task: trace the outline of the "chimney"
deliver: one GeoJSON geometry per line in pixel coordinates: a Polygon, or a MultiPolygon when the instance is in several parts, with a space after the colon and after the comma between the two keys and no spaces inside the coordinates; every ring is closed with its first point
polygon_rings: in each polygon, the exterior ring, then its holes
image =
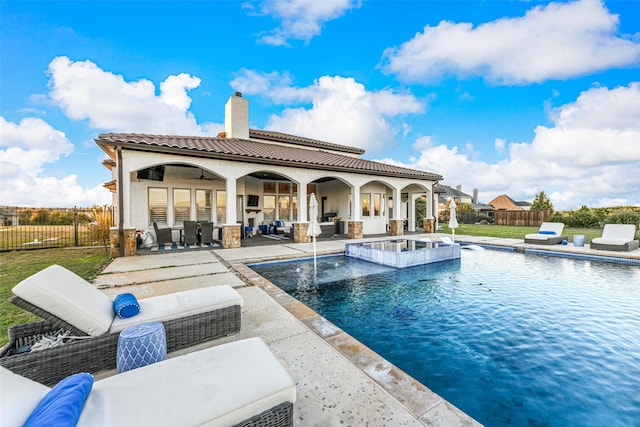
{"type": "Polygon", "coordinates": [[[230,97],[225,106],[225,130],[226,138],[230,138],[249,139],[248,106],[248,101],[242,97],[242,93],[236,91],[233,96],[230,97]]]}
{"type": "Polygon", "coordinates": [[[478,189],[476,188],[474,189],[473,190],[473,202],[474,204],[478,204],[478,189]]]}
{"type": "Polygon", "coordinates": [[[456,190],[460,192],[461,192],[461,184],[459,184],[456,186],[456,190]]]}

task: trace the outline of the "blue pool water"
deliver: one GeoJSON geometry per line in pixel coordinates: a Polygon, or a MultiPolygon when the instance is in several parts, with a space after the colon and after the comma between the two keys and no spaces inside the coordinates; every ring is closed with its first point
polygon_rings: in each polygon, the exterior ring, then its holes
{"type": "Polygon", "coordinates": [[[288,292],[486,426],[640,426],[640,267],[488,250],[484,251],[463,251],[461,259],[399,270],[340,256],[319,258],[315,274],[312,260],[307,259],[290,262],[255,264],[250,267],[288,292]]]}

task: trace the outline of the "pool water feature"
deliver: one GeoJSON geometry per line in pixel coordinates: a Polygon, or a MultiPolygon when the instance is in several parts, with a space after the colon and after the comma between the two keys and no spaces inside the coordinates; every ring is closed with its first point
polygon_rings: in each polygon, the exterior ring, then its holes
{"type": "Polygon", "coordinates": [[[640,415],[640,267],[554,257],[487,250],[462,252],[461,259],[402,269],[397,269],[340,256],[319,258],[315,275],[312,260],[258,264],[249,266],[468,414],[487,426],[637,426],[640,415]]]}
{"type": "Polygon", "coordinates": [[[351,243],[345,244],[345,255],[367,261],[397,268],[402,268],[460,258],[460,245],[452,243],[451,244],[436,242],[407,239],[396,239],[394,240],[384,240],[367,242],[351,243]]]}

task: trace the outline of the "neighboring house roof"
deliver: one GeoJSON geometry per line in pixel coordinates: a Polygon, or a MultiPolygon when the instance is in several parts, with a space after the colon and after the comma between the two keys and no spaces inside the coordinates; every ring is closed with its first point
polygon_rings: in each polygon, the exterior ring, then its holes
{"type": "Polygon", "coordinates": [[[449,186],[443,185],[442,184],[443,193],[448,196],[458,198],[458,199],[463,198],[467,198],[472,199],[472,196],[454,188],[449,186]]]}
{"type": "Polygon", "coordinates": [[[288,142],[290,145],[281,145],[272,143],[233,138],[159,135],[116,133],[100,134],[95,142],[114,158],[115,147],[120,146],[128,149],[145,151],[162,152],[169,154],[186,155],[265,164],[298,167],[396,177],[432,180],[441,180],[442,176],[438,174],[390,165],[362,159],[354,156],[325,151],[320,148],[359,154],[362,150],[274,132],[251,130],[252,135],[260,138],[288,142]],[[319,149],[299,148],[293,145],[302,145],[319,149]]]}
{"type": "Polygon", "coordinates": [[[517,202],[508,196],[506,195],[499,195],[491,201],[487,203],[492,206],[493,206],[495,210],[526,210],[522,207],[528,207],[532,204],[528,202],[517,202]]]}

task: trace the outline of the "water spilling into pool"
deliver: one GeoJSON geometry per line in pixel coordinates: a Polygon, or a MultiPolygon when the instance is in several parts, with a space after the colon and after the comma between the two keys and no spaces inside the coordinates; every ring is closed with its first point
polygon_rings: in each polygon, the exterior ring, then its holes
{"type": "Polygon", "coordinates": [[[312,260],[250,266],[256,271],[300,300],[461,409],[487,426],[637,426],[640,416],[640,267],[495,251],[463,251],[461,259],[402,269],[387,267],[340,256],[318,258],[318,271],[314,277],[312,260]]]}
{"type": "Polygon", "coordinates": [[[351,257],[387,266],[398,268],[402,268],[461,258],[460,253],[461,248],[459,244],[434,242],[408,239],[395,239],[378,241],[351,243],[345,244],[345,256],[351,257]]]}

